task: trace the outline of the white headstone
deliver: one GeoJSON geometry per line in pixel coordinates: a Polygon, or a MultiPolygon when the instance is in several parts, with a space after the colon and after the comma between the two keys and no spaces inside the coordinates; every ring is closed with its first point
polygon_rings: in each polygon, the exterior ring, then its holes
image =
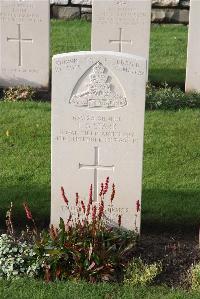
{"type": "Polygon", "coordinates": [[[105,200],[105,210],[108,217],[116,224],[118,215],[122,215],[122,226],[128,229],[135,229],[140,230],[140,212],[142,175],[143,141],[145,97],[146,59],[127,54],[108,52],[80,52],[58,55],[54,56],[52,68],[53,73],[52,82],[52,190],[51,213],[51,223],[58,226],[59,216],[66,220],[68,211],[62,198],[60,188],[63,186],[71,204],[75,204],[75,192],[79,193],[86,206],[88,202],[88,191],[91,184],[93,185],[93,202],[98,206],[100,187],[101,183],[106,181],[106,177],[110,177],[110,184],[114,183],[116,187],[116,195],[111,208],[108,194],[105,200]],[[108,214],[112,207],[112,217],[108,214]]]}
{"type": "Polygon", "coordinates": [[[3,87],[25,85],[42,88],[47,88],[49,81],[49,32],[50,16],[49,9],[50,5],[49,0],[0,0],[0,86],[3,87]]]}
{"type": "Polygon", "coordinates": [[[186,70],[186,87],[185,85],[186,92],[192,91],[196,91],[200,92],[200,1],[198,0],[190,0],[190,13],[189,22],[188,43],[187,63],[186,70]]]}
{"type": "Polygon", "coordinates": [[[92,17],[92,51],[116,51],[128,53],[145,57],[148,62],[149,54],[150,33],[151,15],[151,0],[93,0],[92,17]]]}

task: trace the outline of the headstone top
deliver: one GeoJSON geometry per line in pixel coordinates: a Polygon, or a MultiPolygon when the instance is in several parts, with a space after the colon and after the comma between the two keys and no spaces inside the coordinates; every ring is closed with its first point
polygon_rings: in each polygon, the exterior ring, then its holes
{"type": "Polygon", "coordinates": [[[87,51],[71,52],[63,53],[54,55],[52,58],[52,61],[54,61],[60,58],[65,58],[69,56],[69,57],[74,56],[80,57],[86,55],[86,56],[90,56],[90,54],[95,57],[96,56],[109,56],[109,55],[113,57],[113,53],[114,55],[114,57],[123,57],[129,59],[133,58],[138,60],[141,61],[146,61],[146,58],[143,57],[138,55],[134,55],[130,53],[121,53],[112,51],[102,50],[98,50],[94,51],[87,51]]]}

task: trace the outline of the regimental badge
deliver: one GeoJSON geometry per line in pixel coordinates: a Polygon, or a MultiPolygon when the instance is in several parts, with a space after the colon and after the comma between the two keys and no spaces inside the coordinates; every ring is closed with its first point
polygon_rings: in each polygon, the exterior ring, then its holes
{"type": "Polygon", "coordinates": [[[70,99],[70,103],[77,107],[86,108],[97,110],[104,110],[120,108],[127,105],[127,100],[123,90],[120,84],[115,77],[115,83],[112,82],[113,80],[108,71],[99,61],[89,69],[89,75],[87,71],[85,76],[81,77],[77,83],[73,91],[70,99]]]}

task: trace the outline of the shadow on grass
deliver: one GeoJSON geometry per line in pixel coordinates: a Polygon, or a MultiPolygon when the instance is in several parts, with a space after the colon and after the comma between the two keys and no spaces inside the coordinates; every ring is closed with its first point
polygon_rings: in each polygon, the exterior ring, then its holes
{"type": "Polygon", "coordinates": [[[145,232],[156,232],[160,233],[165,232],[178,232],[183,233],[194,232],[198,231],[199,227],[200,219],[200,206],[199,202],[200,198],[200,190],[191,190],[185,191],[179,190],[175,191],[167,190],[143,189],[142,212],[142,230],[145,232]]]}
{"type": "Polygon", "coordinates": [[[176,87],[174,86],[181,88],[183,91],[185,88],[185,78],[186,70],[184,69],[169,69],[165,68],[161,69],[150,68],[149,75],[149,81],[154,84],[154,85],[159,87],[160,86],[164,83],[166,82],[169,86],[174,87],[176,87]]]}
{"type": "MultiPolygon", "coordinates": [[[[142,232],[160,233],[164,232],[183,233],[194,232],[199,229],[200,215],[200,206],[199,202],[200,196],[200,190],[194,191],[173,191],[167,190],[145,189],[143,191],[142,208],[142,232]]],[[[0,189],[1,206],[0,211],[0,228],[5,229],[5,215],[11,201],[13,202],[14,208],[13,210],[14,226],[18,229],[24,228],[27,223],[23,206],[23,202],[27,202],[31,210],[38,227],[43,228],[49,226],[50,216],[50,186],[44,185],[43,187],[37,185],[33,186],[13,186],[9,188],[0,189]]]]}
{"type": "Polygon", "coordinates": [[[6,212],[8,209],[11,201],[13,204],[13,218],[14,226],[18,229],[24,228],[27,223],[27,221],[24,210],[23,205],[24,202],[27,202],[38,227],[42,228],[48,226],[50,221],[50,186],[45,185],[41,187],[37,185],[33,186],[25,186],[12,186],[8,188],[0,188],[1,207],[0,208],[0,228],[5,228],[5,220],[6,212]]]}

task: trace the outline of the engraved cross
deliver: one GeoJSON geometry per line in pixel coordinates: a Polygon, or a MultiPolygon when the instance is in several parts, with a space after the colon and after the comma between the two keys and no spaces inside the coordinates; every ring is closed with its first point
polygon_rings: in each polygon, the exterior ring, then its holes
{"type": "Polygon", "coordinates": [[[132,44],[132,40],[123,40],[122,35],[122,33],[123,29],[121,28],[119,28],[119,39],[117,40],[109,40],[109,43],[118,43],[119,47],[119,52],[123,52],[122,48],[123,44],[132,44]]]}
{"type": "Polygon", "coordinates": [[[92,165],[88,165],[79,163],[79,169],[85,169],[94,170],[94,201],[97,202],[98,202],[98,194],[99,196],[98,187],[98,170],[110,170],[114,171],[114,165],[107,166],[105,165],[101,165],[99,161],[99,147],[94,147],[95,153],[94,160],[94,164],[92,165]]]}
{"type": "Polygon", "coordinates": [[[19,55],[18,62],[18,66],[22,66],[22,43],[26,43],[29,42],[33,43],[33,39],[27,38],[28,39],[22,38],[21,29],[21,24],[17,24],[18,28],[18,37],[14,38],[8,38],[7,36],[7,41],[10,42],[16,42],[18,43],[19,55]]]}

